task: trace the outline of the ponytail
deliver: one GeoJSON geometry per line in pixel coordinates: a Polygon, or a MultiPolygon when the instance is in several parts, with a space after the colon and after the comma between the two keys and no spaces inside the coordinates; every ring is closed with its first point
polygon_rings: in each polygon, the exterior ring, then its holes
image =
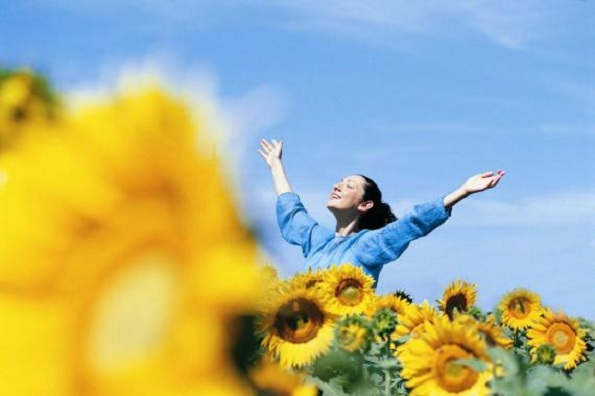
{"type": "Polygon", "coordinates": [[[358,227],[361,229],[366,229],[373,230],[381,228],[397,220],[397,218],[392,211],[390,205],[382,201],[382,194],[375,181],[363,175],[358,175],[363,177],[366,182],[363,199],[373,201],[373,207],[361,215],[358,222],[358,227]]]}

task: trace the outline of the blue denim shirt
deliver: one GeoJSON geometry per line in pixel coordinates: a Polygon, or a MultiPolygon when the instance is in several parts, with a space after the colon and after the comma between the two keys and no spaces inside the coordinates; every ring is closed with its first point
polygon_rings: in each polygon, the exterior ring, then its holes
{"type": "Polygon", "coordinates": [[[350,263],[363,268],[364,272],[373,277],[377,283],[380,272],[384,264],[396,260],[407,248],[410,242],[426,235],[446,221],[451,213],[445,209],[442,198],[415,206],[412,211],[396,221],[380,229],[374,230],[363,230],[348,236],[340,236],[333,231],[319,225],[307,212],[298,195],[292,192],[280,194],[277,200],[277,219],[282,234],[285,240],[292,244],[301,246],[307,267],[315,269],[328,267],[334,264],[350,263]]]}

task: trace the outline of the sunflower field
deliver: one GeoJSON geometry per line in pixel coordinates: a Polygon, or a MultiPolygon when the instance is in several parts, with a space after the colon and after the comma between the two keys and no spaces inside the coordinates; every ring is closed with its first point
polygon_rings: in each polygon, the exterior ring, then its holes
{"type": "Polygon", "coordinates": [[[506,292],[491,313],[476,307],[477,285],[457,279],[447,286],[440,301],[416,303],[404,290],[379,296],[373,288],[373,278],[348,263],[280,279],[274,266],[264,264],[255,236],[243,222],[220,160],[209,153],[206,136],[213,135],[207,112],[193,109],[157,82],[138,89],[119,89],[112,97],[74,108],[43,76],[28,69],[0,69],[0,351],[0,380],[3,394],[16,395],[577,395],[595,395],[595,323],[544,306],[538,294],[522,288],[506,292]]]}

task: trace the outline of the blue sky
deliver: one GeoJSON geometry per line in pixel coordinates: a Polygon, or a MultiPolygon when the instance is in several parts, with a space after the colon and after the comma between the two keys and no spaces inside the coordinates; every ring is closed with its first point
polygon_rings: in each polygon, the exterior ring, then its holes
{"type": "Polygon", "coordinates": [[[304,268],[299,248],[285,243],[278,233],[274,215],[275,198],[268,170],[256,152],[261,136],[285,141],[285,163],[291,182],[312,215],[327,227],[335,227],[325,205],[332,183],[349,174],[362,173],[376,179],[398,216],[415,204],[446,194],[474,173],[501,168],[508,172],[497,189],[471,197],[456,206],[450,221],[427,237],[415,242],[397,262],[387,265],[380,276],[379,292],[406,289],[418,301],[440,299],[443,289],[456,277],[478,284],[479,305],[490,310],[505,292],[523,286],[541,294],[544,303],[572,314],[595,319],[595,111],[595,3],[591,1],[530,0],[519,2],[477,1],[348,1],[265,0],[209,1],[22,0],[0,4],[0,61],[9,66],[29,65],[47,73],[61,90],[75,94],[112,88],[120,76],[157,70],[167,81],[202,101],[207,100],[225,124],[226,138],[220,145],[221,156],[228,159],[246,217],[258,230],[264,249],[285,276],[304,268]]]}

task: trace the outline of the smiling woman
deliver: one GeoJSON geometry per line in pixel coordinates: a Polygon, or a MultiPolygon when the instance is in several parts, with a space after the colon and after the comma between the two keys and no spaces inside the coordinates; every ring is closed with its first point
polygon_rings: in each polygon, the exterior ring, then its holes
{"type": "Polygon", "coordinates": [[[443,197],[415,206],[412,211],[398,220],[391,210],[389,205],[383,202],[381,191],[373,180],[363,175],[353,175],[346,177],[334,185],[331,191],[327,207],[335,217],[336,226],[334,231],[324,228],[309,216],[298,195],[293,192],[285,172],[282,161],[282,143],[275,140],[269,141],[262,139],[259,152],[270,168],[277,195],[277,218],[283,236],[289,243],[301,246],[308,268],[325,268],[335,264],[351,263],[361,268],[377,282],[383,265],[395,260],[404,252],[412,241],[428,234],[437,227],[441,225],[449,218],[452,206],[469,195],[495,187],[504,175],[503,171],[482,173],[471,177],[457,189],[443,197]]]}

